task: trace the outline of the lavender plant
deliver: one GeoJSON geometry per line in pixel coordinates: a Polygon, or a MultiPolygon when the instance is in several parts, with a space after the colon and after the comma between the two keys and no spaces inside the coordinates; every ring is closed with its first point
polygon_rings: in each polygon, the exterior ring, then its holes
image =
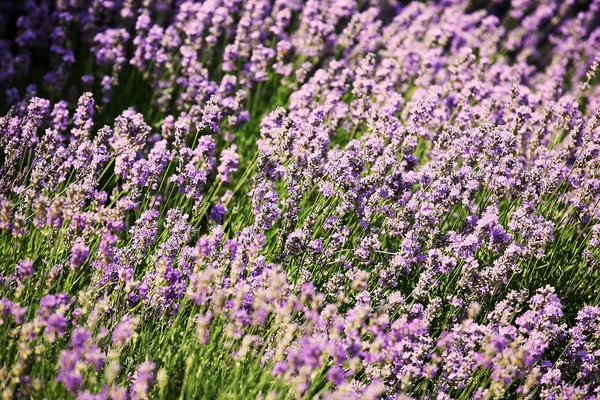
{"type": "Polygon", "coordinates": [[[0,7],[0,160],[0,380],[2,399],[310,398],[329,399],[481,399],[504,398],[593,399],[600,396],[600,170],[600,1],[527,0],[394,2],[387,0],[77,0],[29,0],[0,7]]]}

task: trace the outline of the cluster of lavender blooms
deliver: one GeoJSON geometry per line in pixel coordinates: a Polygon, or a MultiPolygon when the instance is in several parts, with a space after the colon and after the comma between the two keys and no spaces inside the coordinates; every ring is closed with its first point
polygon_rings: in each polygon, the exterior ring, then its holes
{"type": "Polygon", "coordinates": [[[600,196],[600,86],[596,74],[600,61],[600,2],[494,0],[482,8],[475,2],[446,0],[401,4],[371,0],[274,0],[130,0],[28,1],[14,22],[15,38],[0,40],[0,87],[7,112],[0,119],[0,340],[0,384],[3,398],[144,399],[149,398],[217,398],[224,393],[207,385],[217,379],[233,380],[238,398],[407,399],[497,398],[592,399],[600,395],[600,196]]]}

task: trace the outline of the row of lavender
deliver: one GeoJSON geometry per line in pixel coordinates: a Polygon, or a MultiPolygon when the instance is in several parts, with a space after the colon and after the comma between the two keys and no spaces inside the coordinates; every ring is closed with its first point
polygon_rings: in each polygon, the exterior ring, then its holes
{"type": "Polygon", "coordinates": [[[210,1],[28,1],[15,25],[15,39],[0,41],[0,83],[10,110],[0,120],[0,342],[0,385],[4,398],[142,399],[147,398],[468,398],[527,397],[587,399],[599,395],[600,341],[600,214],[600,92],[596,76],[600,46],[600,0],[584,4],[554,0],[485,3],[448,1],[399,5],[378,1],[210,1]]]}

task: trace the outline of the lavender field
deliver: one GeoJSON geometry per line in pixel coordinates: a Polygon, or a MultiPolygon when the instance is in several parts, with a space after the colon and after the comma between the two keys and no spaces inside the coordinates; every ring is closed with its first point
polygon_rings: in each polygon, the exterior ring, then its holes
{"type": "Polygon", "coordinates": [[[0,11],[0,399],[340,399],[600,399],[600,0],[393,1],[389,0],[26,0],[2,2],[0,11]]]}

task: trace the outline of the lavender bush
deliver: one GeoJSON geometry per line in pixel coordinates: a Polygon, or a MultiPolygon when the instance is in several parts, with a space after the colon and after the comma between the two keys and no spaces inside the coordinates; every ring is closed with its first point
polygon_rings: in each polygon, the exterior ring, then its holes
{"type": "Polygon", "coordinates": [[[319,398],[324,399],[480,399],[503,398],[588,399],[600,398],[600,110],[600,1],[527,0],[395,2],[388,0],[59,0],[26,0],[0,8],[0,89],[0,387],[3,399],[233,399],[319,398]]]}

